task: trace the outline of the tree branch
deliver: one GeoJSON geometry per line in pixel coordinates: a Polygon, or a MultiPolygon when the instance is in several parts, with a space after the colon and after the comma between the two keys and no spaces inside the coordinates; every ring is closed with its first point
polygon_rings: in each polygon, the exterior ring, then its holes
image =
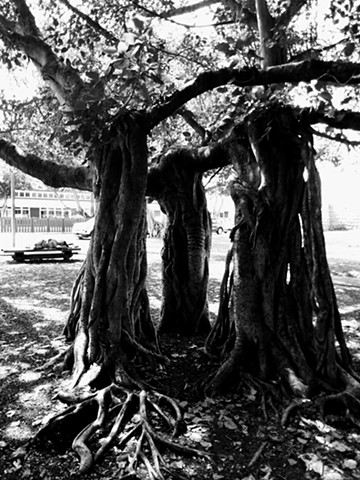
{"type": "Polygon", "coordinates": [[[174,8],[162,14],[162,18],[167,18],[175,16],[182,15],[188,13],[192,13],[207,6],[209,6],[215,4],[221,3],[221,0],[202,0],[198,2],[191,5],[186,6],[182,7],[174,8]]]}
{"type": "MultiPolygon", "coordinates": [[[[194,28],[213,27],[228,24],[233,22],[224,21],[215,24],[201,25],[191,25],[176,21],[171,18],[175,15],[167,15],[167,12],[163,13],[163,12],[159,13],[146,7],[142,5],[136,0],[132,0],[132,4],[139,9],[144,12],[145,16],[156,18],[159,18],[177,25],[187,28],[194,28]]],[[[211,3],[220,3],[221,0],[216,1],[211,3]]],[[[177,13],[176,15],[180,15],[177,13]]],[[[186,8],[188,7],[183,7],[186,8]]]]}
{"type": "Polygon", "coordinates": [[[222,3],[230,9],[234,16],[236,21],[238,20],[246,25],[251,28],[257,30],[258,27],[256,13],[252,11],[244,6],[244,2],[242,2],[235,0],[222,0],[222,3]]]}
{"type": "Polygon", "coordinates": [[[4,37],[5,41],[12,46],[25,53],[35,66],[44,80],[50,87],[61,104],[65,106],[70,110],[83,107],[86,102],[92,99],[93,95],[92,91],[82,80],[77,71],[68,64],[61,62],[48,44],[43,39],[40,32],[35,23],[35,20],[26,3],[25,0],[13,0],[18,12],[18,20],[17,24],[7,21],[2,15],[0,18],[0,35],[4,37]]]}
{"type": "Polygon", "coordinates": [[[74,13],[81,18],[91,27],[97,32],[109,40],[113,43],[118,43],[119,39],[114,35],[110,32],[101,26],[98,22],[94,20],[88,15],[84,13],[74,6],[67,0],[58,0],[65,6],[74,13]]]}
{"type": "Polygon", "coordinates": [[[30,154],[25,155],[19,152],[14,145],[0,138],[0,157],[9,165],[17,168],[23,172],[32,176],[42,181],[49,186],[56,188],[65,187],[74,188],[82,190],[92,190],[92,177],[90,169],[86,167],[77,167],[61,165],[51,161],[42,159],[36,155],[30,154]]]}
{"type": "Polygon", "coordinates": [[[146,125],[149,131],[166,118],[171,115],[178,109],[192,99],[206,92],[214,89],[222,85],[229,84],[236,86],[243,87],[259,85],[268,85],[282,83],[298,84],[300,82],[308,82],[315,79],[321,80],[338,86],[351,85],[355,85],[360,83],[360,63],[342,62],[325,62],[318,60],[311,60],[302,62],[283,64],[283,65],[268,67],[260,70],[255,67],[239,69],[225,68],[215,71],[207,71],[202,73],[192,82],[166,99],[163,103],[148,110],[144,117],[146,125]]]}
{"type": "Polygon", "coordinates": [[[26,35],[37,37],[41,37],[40,31],[36,25],[35,19],[27,5],[25,0],[13,0],[18,12],[19,16],[19,26],[21,27],[21,31],[26,35]]]}
{"type": "Polygon", "coordinates": [[[178,113],[188,124],[191,128],[193,128],[196,133],[200,136],[202,140],[205,140],[207,132],[205,128],[200,125],[192,111],[189,110],[184,107],[182,107],[175,113],[178,113]]]}
{"type": "Polygon", "coordinates": [[[347,147],[352,146],[350,147],[355,147],[360,145],[360,141],[357,141],[349,140],[344,134],[340,133],[336,134],[335,136],[327,134],[323,132],[321,132],[311,127],[311,131],[314,136],[318,136],[322,138],[326,138],[326,139],[346,145],[347,147]]]}
{"type": "Polygon", "coordinates": [[[294,17],[300,12],[301,8],[307,4],[307,0],[291,0],[286,10],[276,21],[276,26],[279,27],[287,27],[294,17]]]}
{"type": "Polygon", "coordinates": [[[356,112],[345,110],[340,110],[333,112],[331,116],[330,116],[323,112],[312,109],[304,109],[298,112],[300,118],[310,124],[314,124],[321,123],[337,129],[349,129],[357,131],[360,131],[360,112],[356,112]]]}

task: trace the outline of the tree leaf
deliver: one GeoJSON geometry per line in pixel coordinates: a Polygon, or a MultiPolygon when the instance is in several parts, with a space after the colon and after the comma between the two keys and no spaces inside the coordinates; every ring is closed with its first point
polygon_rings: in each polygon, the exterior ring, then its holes
{"type": "Polygon", "coordinates": [[[351,469],[355,469],[357,466],[357,462],[355,460],[351,459],[345,459],[343,462],[343,467],[346,468],[351,469]]]}
{"type": "Polygon", "coordinates": [[[338,441],[334,441],[336,442],[331,443],[331,447],[340,452],[344,452],[353,450],[350,447],[343,443],[338,441]]]}
{"type": "Polygon", "coordinates": [[[320,475],[322,475],[324,471],[324,465],[322,461],[317,455],[310,453],[305,453],[307,454],[302,454],[298,457],[302,459],[305,464],[307,470],[313,471],[319,474],[320,475]]]}
{"type": "Polygon", "coordinates": [[[133,17],[132,20],[133,23],[136,29],[137,28],[139,30],[143,30],[144,26],[144,21],[137,17],[133,17]]]}
{"type": "Polygon", "coordinates": [[[126,52],[128,48],[128,44],[127,43],[123,41],[119,41],[118,45],[117,46],[117,52],[120,54],[122,54],[126,52]]]}
{"type": "Polygon", "coordinates": [[[134,44],[136,40],[136,36],[133,34],[129,32],[127,32],[123,34],[122,39],[127,45],[127,46],[134,45],[134,44]]]}
{"type": "Polygon", "coordinates": [[[349,56],[354,52],[355,48],[355,43],[351,42],[350,42],[345,45],[343,52],[346,56],[349,56]]]}
{"type": "Polygon", "coordinates": [[[227,428],[231,430],[236,430],[238,427],[234,421],[228,417],[227,416],[224,422],[224,426],[227,428]]]}
{"type": "Polygon", "coordinates": [[[228,53],[229,49],[230,48],[228,43],[224,42],[221,42],[215,46],[215,49],[224,53],[228,53]]]}
{"type": "Polygon", "coordinates": [[[86,75],[93,80],[97,81],[99,78],[99,73],[95,71],[89,71],[85,72],[86,75]]]}

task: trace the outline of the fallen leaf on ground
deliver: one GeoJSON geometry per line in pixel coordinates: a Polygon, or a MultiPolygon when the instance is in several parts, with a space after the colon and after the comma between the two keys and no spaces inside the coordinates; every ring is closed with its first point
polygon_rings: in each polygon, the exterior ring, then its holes
{"type": "Polygon", "coordinates": [[[343,467],[346,468],[351,469],[355,469],[357,466],[357,462],[355,460],[351,459],[345,459],[343,462],[343,467]]]}
{"type": "Polygon", "coordinates": [[[321,475],[323,474],[324,469],[324,465],[322,461],[317,455],[310,453],[307,453],[299,455],[299,458],[304,461],[307,470],[313,471],[321,475]]]}

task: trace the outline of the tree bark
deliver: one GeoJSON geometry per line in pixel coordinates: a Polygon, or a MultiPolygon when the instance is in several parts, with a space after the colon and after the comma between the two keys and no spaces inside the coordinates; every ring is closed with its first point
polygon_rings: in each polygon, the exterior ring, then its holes
{"type": "Polygon", "coordinates": [[[114,378],[119,379],[131,360],[140,355],[147,355],[154,358],[159,354],[156,334],[150,318],[148,300],[145,284],[147,266],[146,255],[146,207],[145,196],[147,177],[147,152],[145,131],[134,116],[126,115],[111,133],[111,140],[95,152],[96,166],[96,178],[94,184],[94,193],[98,200],[98,208],[94,230],[85,266],[81,274],[83,283],[78,294],[81,293],[81,306],[75,314],[74,305],[65,331],[69,340],[74,341],[73,385],[77,385],[83,374],[92,367],[94,371],[105,370],[114,378]]]}

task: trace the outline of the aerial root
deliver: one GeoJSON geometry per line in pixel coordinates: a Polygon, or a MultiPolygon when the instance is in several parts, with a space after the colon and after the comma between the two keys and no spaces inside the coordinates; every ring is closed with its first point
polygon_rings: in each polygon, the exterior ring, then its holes
{"type": "Polygon", "coordinates": [[[76,451],[80,460],[80,473],[84,473],[97,463],[109,448],[115,444],[120,453],[117,458],[123,464],[121,478],[130,478],[136,475],[137,468],[141,464],[145,467],[151,480],[164,480],[164,472],[179,480],[187,478],[168,468],[159,449],[165,448],[182,455],[195,455],[210,456],[209,453],[174,442],[172,438],[178,435],[184,431],[184,424],[182,412],[174,399],[158,393],[134,390],[122,385],[113,384],[95,393],[84,393],[78,396],[74,395],[59,395],[58,397],[70,405],[65,411],[55,416],[38,432],[37,437],[40,441],[49,440],[54,443],[63,436],[63,432],[77,424],[77,430],[73,434],[72,448],[76,451]]]}

